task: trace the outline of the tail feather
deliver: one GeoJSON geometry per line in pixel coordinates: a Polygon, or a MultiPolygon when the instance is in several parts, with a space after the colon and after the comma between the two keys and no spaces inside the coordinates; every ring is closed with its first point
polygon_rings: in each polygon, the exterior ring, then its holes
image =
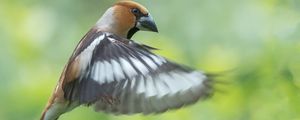
{"type": "Polygon", "coordinates": [[[69,104],[67,102],[65,103],[55,103],[48,105],[47,106],[43,112],[41,117],[40,120],[56,120],[63,114],[69,111],[70,111],[79,105],[80,104],[75,103],[69,104]]]}
{"type": "Polygon", "coordinates": [[[40,120],[57,120],[60,116],[60,115],[64,113],[63,111],[65,111],[66,107],[64,105],[60,104],[49,104],[51,105],[47,105],[47,106],[43,112],[41,117],[40,120]]]}

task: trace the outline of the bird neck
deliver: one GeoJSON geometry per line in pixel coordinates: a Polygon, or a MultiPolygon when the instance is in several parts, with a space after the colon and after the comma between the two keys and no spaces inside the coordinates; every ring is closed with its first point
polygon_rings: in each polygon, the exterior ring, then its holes
{"type": "Polygon", "coordinates": [[[130,28],[125,22],[124,24],[124,19],[117,14],[121,14],[119,13],[115,13],[115,9],[117,8],[112,7],[110,8],[109,8],[97,22],[95,26],[98,31],[107,32],[109,32],[117,35],[121,37],[127,38],[128,34],[129,30],[130,32],[130,28]]]}

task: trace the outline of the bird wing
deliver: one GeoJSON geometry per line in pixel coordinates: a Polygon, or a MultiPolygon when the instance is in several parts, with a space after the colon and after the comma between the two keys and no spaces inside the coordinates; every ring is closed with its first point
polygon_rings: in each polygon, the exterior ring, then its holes
{"type": "Polygon", "coordinates": [[[96,111],[103,111],[116,114],[125,114],[142,113],[146,114],[163,112],[167,110],[181,107],[195,102],[201,98],[205,98],[212,94],[213,90],[211,84],[211,80],[203,73],[181,65],[171,62],[164,58],[151,52],[151,48],[145,46],[126,39],[115,36],[116,35],[99,34],[94,41],[90,42],[90,46],[85,48],[79,56],[81,56],[79,64],[81,70],[75,80],[73,80],[65,84],[63,88],[65,98],[70,101],[78,101],[80,104],[93,105],[96,111]]]}

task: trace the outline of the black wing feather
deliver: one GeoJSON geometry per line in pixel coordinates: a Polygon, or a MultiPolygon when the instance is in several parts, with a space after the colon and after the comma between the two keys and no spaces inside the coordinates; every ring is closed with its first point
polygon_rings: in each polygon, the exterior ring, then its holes
{"type": "Polygon", "coordinates": [[[211,84],[205,84],[212,81],[203,73],[192,69],[169,61],[164,58],[152,53],[151,50],[155,48],[133,42],[133,41],[121,38],[114,35],[108,35],[94,48],[90,64],[88,66],[78,79],[66,84],[64,88],[65,98],[71,101],[77,101],[81,104],[94,105],[96,111],[103,111],[118,114],[123,114],[142,113],[146,114],[153,113],[157,113],[187,105],[195,102],[201,98],[205,98],[211,94],[213,90],[211,84]],[[120,66],[121,70],[115,70],[120,66]],[[120,77],[121,75],[125,77],[120,77]]]}

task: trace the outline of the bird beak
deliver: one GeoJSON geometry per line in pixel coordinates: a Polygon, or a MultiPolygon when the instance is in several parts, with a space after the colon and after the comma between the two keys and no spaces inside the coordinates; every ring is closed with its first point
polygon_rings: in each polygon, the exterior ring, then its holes
{"type": "Polygon", "coordinates": [[[156,25],[151,15],[149,13],[148,16],[144,16],[140,18],[137,22],[137,23],[136,27],[141,30],[146,31],[158,32],[157,26],[156,25]]]}

